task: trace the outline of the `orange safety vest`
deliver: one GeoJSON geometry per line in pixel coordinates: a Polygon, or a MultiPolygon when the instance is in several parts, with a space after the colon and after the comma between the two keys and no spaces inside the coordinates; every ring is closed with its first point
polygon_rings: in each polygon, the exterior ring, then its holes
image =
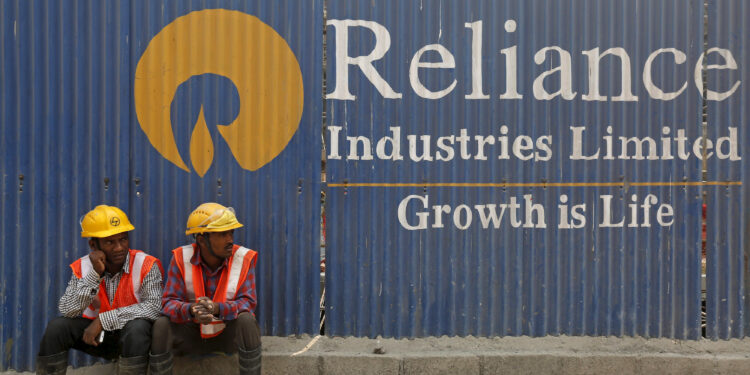
{"type": "MultiPolygon", "coordinates": [[[[163,274],[163,270],[160,261],[156,258],[138,250],[129,249],[129,269],[128,273],[123,273],[118,284],[114,298],[112,301],[108,298],[106,291],[105,280],[101,280],[97,296],[100,302],[100,306],[97,310],[93,305],[89,305],[83,313],[83,317],[94,320],[101,313],[134,304],[140,303],[140,291],[144,277],[148,274],[155,263],[163,274]]],[[[75,276],[80,279],[93,270],[93,266],[88,255],[77,260],[70,265],[75,276]]]]}
{"type": "MultiPolygon", "coordinates": [[[[234,245],[232,255],[228,260],[228,266],[223,269],[218,285],[212,300],[219,303],[234,300],[238,287],[246,280],[249,267],[254,267],[257,257],[257,252],[238,245],[234,245]]],[[[194,243],[173,250],[174,258],[184,281],[189,301],[194,302],[199,298],[206,295],[204,287],[202,267],[198,265],[193,265],[190,261],[198,246],[194,243]]],[[[214,337],[220,334],[226,326],[222,320],[214,317],[210,324],[200,324],[200,331],[201,337],[206,338],[214,337]]]]}

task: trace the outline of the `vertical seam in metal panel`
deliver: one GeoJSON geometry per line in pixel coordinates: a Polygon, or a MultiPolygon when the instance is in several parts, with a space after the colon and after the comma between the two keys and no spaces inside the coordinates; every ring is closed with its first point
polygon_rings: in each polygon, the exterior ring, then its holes
{"type": "MultiPolygon", "coordinates": [[[[57,67],[57,75],[59,82],[57,93],[57,99],[55,103],[59,117],[60,124],[65,122],[64,95],[65,88],[64,61],[64,44],[63,29],[65,22],[63,7],[59,6],[57,17],[58,21],[57,39],[59,43],[58,46],[58,53],[56,57],[60,62],[57,67]]],[[[75,214],[75,203],[66,201],[68,199],[75,200],[71,193],[71,196],[62,198],[60,205],[67,205],[67,210],[62,210],[63,213],[71,213],[74,221],[78,219],[75,214]]],[[[65,271],[58,271],[57,276],[56,285],[59,285],[57,289],[58,293],[52,298],[56,298],[62,288],[59,287],[65,285],[64,281],[66,276],[65,271]]],[[[62,241],[60,245],[72,250],[75,246],[75,235],[69,237],[63,234],[63,237],[69,241],[62,241]]],[[[64,264],[67,259],[65,250],[59,256],[59,261],[54,263],[57,265],[64,264]]],[[[57,233],[64,233],[64,220],[59,220],[56,227],[57,233]]],[[[61,183],[65,183],[63,168],[57,171],[57,178],[61,183]]],[[[52,310],[57,314],[57,304],[53,304],[54,308],[52,310]]],[[[64,131],[61,131],[61,138],[64,139],[63,135],[64,131]]],[[[64,152],[61,146],[58,152],[64,152]]],[[[64,161],[59,164],[64,166],[64,161]]],[[[68,166],[68,170],[73,169],[68,166]]],[[[67,138],[71,138],[69,134],[67,138]]],[[[71,146],[75,146],[74,142],[71,146]]],[[[73,158],[68,158],[68,161],[73,158]]]]}
{"type": "MultiPolygon", "coordinates": [[[[741,297],[743,302],[741,307],[742,311],[742,332],[738,337],[743,338],[747,336],[750,325],[750,316],[749,312],[750,308],[750,298],[747,297],[750,290],[750,265],[747,263],[750,262],[747,243],[748,243],[747,222],[747,215],[743,215],[741,222],[743,226],[739,228],[739,232],[743,263],[742,273],[743,281],[741,297]]],[[[741,197],[740,200],[740,207],[746,207],[747,203],[747,195],[745,192],[747,188],[743,186],[740,190],[741,197]]],[[[747,35],[743,35],[740,41],[741,46],[744,56],[749,55],[746,51],[747,45],[747,35]]],[[[741,181],[746,181],[746,174],[747,168],[742,166],[747,163],[744,160],[740,165],[740,177],[741,181]]],[[[747,118],[747,108],[741,105],[739,119],[741,122],[747,118]]],[[[747,2],[741,2],[740,14],[744,15],[748,15],[748,6],[747,2]]],[[[741,102],[746,103],[748,98],[744,94],[741,102]]]]}
{"type": "MultiPolygon", "coordinates": [[[[108,112],[106,107],[108,83],[106,77],[109,61],[107,54],[107,38],[111,31],[107,29],[106,4],[102,5],[99,14],[95,14],[96,3],[91,3],[90,16],[92,23],[91,34],[93,39],[89,49],[99,49],[99,57],[95,59],[92,51],[92,62],[91,71],[99,74],[97,78],[92,72],[92,92],[100,94],[94,96],[89,106],[94,110],[94,122],[98,124],[100,129],[104,155],[119,155],[119,138],[116,129],[109,131],[116,125],[108,121],[108,112]],[[108,152],[111,143],[113,146],[114,152],[108,152]],[[93,23],[98,20],[98,24],[93,23]]],[[[95,192],[99,202],[120,205],[118,201],[108,201],[105,193],[101,186],[101,181],[98,177],[103,177],[108,175],[109,166],[113,164],[116,171],[117,163],[117,157],[105,157],[99,160],[101,173],[91,179],[90,183],[95,192]]]]}
{"type": "MultiPolygon", "coordinates": [[[[28,155],[28,171],[23,174],[27,176],[24,181],[27,188],[28,205],[22,212],[25,222],[29,224],[26,229],[27,233],[31,234],[35,233],[36,226],[34,214],[37,206],[35,200],[37,180],[36,164],[37,160],[35,146],[36,140],[37,114],[34,110],[37,103],[36,97],[37,85],[35,53],[38,46],[35,39],[37,32],[35,18],[36,13],[35,4],[31,3],[29,11],[28,44],[28,51],[29,57],[27,86],[29,90],[27,98],[28,102],[27,107],[30,111],[29,121],[26,125],[29,133],[27,149],[28,155]]],[[[33,304],[30,293],[23,293],[23,303],[18,310],[21,314],[18,320],[19,326],[29,328],[24,323],[26,317],[33,312],[33,304]]],[[[33,351],[30,340],[14,346],[14,352],[19,356],[33,351]]],[[[24,270],[29,275],[33,275],[34,261],[24,261],[19,269],[23,275],[24,270]]],[[[38,280],[29,280],[33,289],[38,280]]],[[[23,283],[23,277],[17,278],[23,283]]],[[[27,358],[26,363],[29,364],[31,360],[27,358]]],[[[20,228],[23,228],[23,221],[20,228]]]]}
{"type": "MultiPolygon", "coordinates": [[[[321,23],[318,27],[312,29],[320,33],[320,59],[321,67],[320,71],[321,75],[320,82],[321,86],[320,95],[321,116],[320,131],[321,149],[319,153],[321,160],[318,164],[321,168],[320,176],[312,176],[320,181],[320,197],[312,196],[312,203],[320,207],[320,214],[315,219],[319,226],[319,230],[315,235],[320,237],[320,232],[326,240],[324,244],[327,246],[327,240],[326,229],[323,223],[325,213],[327,212],[328,202],[326,198],[328,193],[327,184],[327,162],[325,130],[327,125],[327,102],[325,98],[325,91],[327,86],[326,45],[326,29],[327,15],[326,11],[327,5],[327,0],[320,0],[315,4],[316,15],[320,6],[321,23]],[[319,199],[324,199],[321,203],[319,199]]],[[[316,315],[321,318],[321,307],[325,306],[325,293],[327,281],[327,274],[321,271],[322,279],[320,282],[323,287],[319,292],[320,296],[320,303],[316,306],[318,309],[316,315]]],[[[322,257],[320,253],[322,247],[320,242],[318,242],[318,262],[322,257]]],[[[322,329],[321,322],[319,322],[317,330],[319,334],[326,334],[322,329]]]]}
{"type": "MultiPolygon", "coordinates": [[[[0,88],[0,147],[4,155],[0,163],[0,213],[4,218],[10,216],[6,214],[6,209],[10,200],[10,189],[6,188],[9,184],[10,180],[9,175],[9,162],[16,158],[10,158],[9,151],[6,145],[9,141],[8,138],[11,133],[12,127],[6,120],[8,116],[8,103],[9,99],[5,93],[8,89],[6,69],[8,68],[6,61],[8,57],[5,52],[6,44],[5,42],[6,38],[4,33],[0,40],[0,81],[5,83],[0,88]]],[[[6,337],[9,312],[4,303],[0,307],[3,316],[0,319],[0,353],[6,353],[6,337]]],[[[11,2],[5,2],[0,5],[2,11],[0,14],[0,30],[4,31],[6,26],[5,17],[11,5],[11,2]]],[[[6,228],[8,221],[5,219],[4,224],[0,224],[0,238],[3,238],[5,243],[11,243],[6,228]]],[[[4,371],[11,366],[10,364],[11,360],[3,355],[0,359],[0,370],[4,371]]],[[[0,272],[7,274],[6,268],[8,261],[4,255],[0,259],[0,272]]],[[[3,281],[0,285],[0,295],[5,301],[7,298],[7,285],[3,281]]]]}
{"type": "MultiPolygon", "coordinates": [[[[44,177],[40,179],[42,194],[47,195],[42,198],[43,203],[41,220],[44,221],[38,234],[43,238],[52,238],[51,228],[53,212],[57,211],[57,207],[50,207],[54,200],[50,196],[53,179],[50,172],[50,165],[56,158],[52,157],[50,133],[56,130],[47,121],[47,115],[40,119],[41,126],[46,129],[43,136],[43,147],[42,168],[44,177]]],[[[42,55],[39,61],[46,61],[42,64],[43,96],[43,113],[50,113],[49,88],[49,66],[51,62],[49,54],[49,6],[44,6],[43,11],[43,24],[39,27],[42,44],[42,55]]],[[[43,278],[38,278],[42,288],[36,290],[43,290],[45,297],[41,298],[41,308],[34,309],[34,314],[31,321],[42,321],[46,320],[45,312],[48,311],[48,301],[50,297],[49,278],[56,272],[47,272],[43,278]]],[[[42,270],[52,270],[56,265],[49,260],[55,258],[53,254],[42,256],[41,263],[42,270]]],[[[33,324],[28,331],[33,337],[41,337],[43,333],[36,330],[40,328],[38,324],[33,324]]],[[[28,340],[31,348],[28,353],[33,353],[34,339],[28,340]]]]}
{"type": "MultiPolygon", "coordinates": [[[[14,172],[21,173],[20,165],[21,166],[19,147],[21,140],[21,89],[20,81],[21,73],[20,56],[21,52],[18,34],[17,32],[20,15],[19,5],[16,1],[15,6],[13,29],[14,27],[14,62],[15,92],[13,96],[15,103],[15,135],[15,154],[13,159],[15,166],[14,172]]],[[[13,252],[11,267],[15,266],[19,259],[19,253],[21,249],[20,235],[15,230],[12,253],[13,252]]],[[[20,227],[21,214],[20,206],[20,202],[22,198],[21,194],[14,191],[16,198],[11,210],[14,214],[14,222],[20,227]]],[[[12,348],[5,347],[3,352],[12,351],[10,362],[16,366],[19,362],[17,351],[12,348]]],[[[13,291],[11,300],[17,303],[18,297],[16,290],[19,291],[19,281],[17,277],[13,282],[13,291]]],[[[10,324],[9,337],[17,337],[17,324],[10,324]]],[[[17,310],[13,309],[9,315],[9,323],[17,322],[17,310]]],[[[19,178],[19,176],[10,176],[13,178],[19,178]]]]}
{"type": "MultiPolygon", "coordinates": [[[[703,0],[701,3],[703,11],[703,16],[701,17],[702,33],[701,53],[702,59],[702,63],[701,80],[703,85],[703,89],[701,93],[701,142],[702,147],[701,164],[701,181],[706,181],[707,177],[707,168],[706,149],[708,112],[707,107],[708,103],[706,98],[708,81],[706,68],[707,64],[707,48],[709,36],[709,23],[708,0],[703,0]]],[[[706,245],[706,294],[705,299],[707,316],[706,318],[707,328],[706,326],[707,335],[714,339],[717,338],[718,326],[716,325],[718,314],[710,314],[718,311],[718,303],[709,303],[709,301],[717,290],[717,283],[713,282],[715,275],[713,264],[717,259],[718,251],[712,255],[709,251],[710,247],[706,245]]],[[[708,204],[707,188],[703,187],[700,190],[701,203],[703,207],[708,204]]],[[[706,217],[701,216],[701,229],[705,224],[708,229],[706,217]]]]}
{"type": "MultiPolygon", "coordinates": [[[[126,147],[128,156],[128,169],[126,174],[124,174],[125,180],[118,182],[118,186],[124,187],[122,193],[126,195],[123,203],[132,215],[136,214],[134,207],[133,190],[133,186],[129,183],[133,177],[133,172],[137,170],[138,164],[135,159],[135,135],[139,128],[139,124],[137,118],[134,122],[132,114],[135,112],[134,73],[134,67],[138,60],[135,53],[137,43],[132,32],[136,29],[134,24],[135,16],[136,3],[129,0],[127,10],[127,21],[128,29],[126,35],[126,46],[127,66],[123,69],[127,71],[127,120],[127,125],[130,130],[127,137],[129,141],[126,147]]],[[[147,32],[147,18],[145,18],[142,32],[147,32]]],[[[164,264],[168,267],[169,263],[164,264]]]]}

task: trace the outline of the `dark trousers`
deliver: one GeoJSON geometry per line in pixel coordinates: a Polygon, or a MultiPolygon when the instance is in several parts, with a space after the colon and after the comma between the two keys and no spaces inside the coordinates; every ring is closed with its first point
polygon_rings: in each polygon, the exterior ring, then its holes
{"type": "Polygon", "coordinates": [[[239,313],[237,320],[225,321],[226,327],[218,336],[204,339],[200,335],[200,328],[198,324],[191,322],[180,324],[172,322],[165,316],[160,317],[154,324],[151,350],[154,355],[163,354],[171,350],[176,356],[189,355],[201,355],[215,352],[232,353],[236,352],[238,347],[246,351],[257,348],[261,345],[259,326],[253,315],[247,312],[239,313]]]}
{"type": "Polygon", "coordinates": [[[151,340],[152,323],[145,319],[135,319],[130,321],[120,330],[105,332],[103,342],[96,346],[85,344],[82,338],[85,329],[91,324],[92,320],[81,317],[74,318],[59,317],[51,320],[48,324],[41,342],[39,352],[39,356],[47,356],[67,351],[72,348],[79,350],[91,355],[108,359],[114,359],[119,356],[127,358],[129,357],[148,356],[151,340]]]}

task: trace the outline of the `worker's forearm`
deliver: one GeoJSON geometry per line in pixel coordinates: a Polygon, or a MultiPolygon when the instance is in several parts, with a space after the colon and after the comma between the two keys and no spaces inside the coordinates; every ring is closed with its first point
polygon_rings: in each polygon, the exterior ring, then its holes
{"type": "Polygon", "coordinates": [[[90,305],[97,294],[99,290],[100,276],[93,270],[79,280],[74,274],[71,278],[64,294],[60,299],[58,306],[59,311],[63,316],[70,317],[75,317],[80,316],[85,309],[90,305]]]}

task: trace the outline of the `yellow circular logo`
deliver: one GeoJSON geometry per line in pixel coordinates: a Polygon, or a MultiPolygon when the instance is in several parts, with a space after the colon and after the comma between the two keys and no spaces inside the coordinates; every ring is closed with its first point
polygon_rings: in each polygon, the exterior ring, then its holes
{"type": "MultiPolygon", "coordinates": [[[[298,61],[286,42],[275,30],[255,17],[238,11],[212,9],[193,12],[178,18],[164,28],[151,40],[136,67],[134,86],[136,116],[142,129],[155,149],[166,159],[186,171],[190,171],[180,155],[172,130],[170,107],[179,86],[193,76],[211,73],[225,77],[233,82],[239,94],[240,109],[237,117],[230,124],[218,125],[219,132],[229,146],[234,157],[243,169],[254,171],[268,163],[281,153],[297,130],[303,112],[304,94],[302,76],[298,61]]],[[[214,146],[201,108],[200,114],[190,139],[190,156],[193,168],[202,178],[213,162],[214,146]]]]}

